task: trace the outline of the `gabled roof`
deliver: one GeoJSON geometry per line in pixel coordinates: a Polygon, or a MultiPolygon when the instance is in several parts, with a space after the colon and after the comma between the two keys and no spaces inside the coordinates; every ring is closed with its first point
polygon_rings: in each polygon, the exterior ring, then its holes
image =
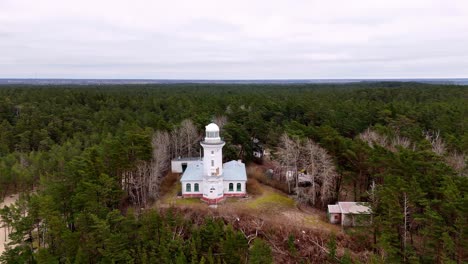
{"type": "Polygon", "coordinates": [[[199,181],[203,180],[203,161],[197,161],[199,162],[194,162],[188,165],[182,176],[181,181],[199,181]]]}
{"type": "Polygon", "coordinates": [[[224,181],[246,181],[247,179],[245,164],[240,161],[237,161],[233,160],[223,164],[223,175],[224,181]]]}
{"type": "Polygon", "coordinates": [[[337,205],[328,205],[328,213],[341,213],[341,210],[339,206],[337,205]]]}
{"type": "MultiPolygon", "coordinates": [[[[222,176],[224,181],[246,181],[247,179],[245,164],[240,161],[233,160],[223,164],[223,174],[222,176]]],[[[203,181],[203,161],[196,161],[189,164],[188,165],[182,176],[181,181],[203,181]]]]}

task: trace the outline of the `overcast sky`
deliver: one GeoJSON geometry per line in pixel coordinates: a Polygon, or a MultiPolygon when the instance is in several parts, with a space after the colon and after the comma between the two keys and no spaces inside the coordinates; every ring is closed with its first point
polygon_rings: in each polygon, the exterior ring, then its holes
{"type": "Polygon", "coordinates": [[[468,0],[344,0],[340,1],[290,0],[281,1],[267,0],[215,0],[211,1],[197,0],[180,1],[176,0],[0,0],[0,78],[140,78],[163,79],[261,79],[334,78],[418,78],[468,77],[468,0]]]}

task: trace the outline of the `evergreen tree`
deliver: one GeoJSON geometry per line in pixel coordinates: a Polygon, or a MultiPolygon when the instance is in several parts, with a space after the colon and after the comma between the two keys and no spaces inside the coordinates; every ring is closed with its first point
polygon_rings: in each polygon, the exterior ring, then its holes
{"type": "Polygon", "coordinates": [[[268,244],[258,237],[257,239],[255,239],[249,253],[249,263],[254,264],[262,264],[273,263],[273,259],[271,249],[268,244]]]}

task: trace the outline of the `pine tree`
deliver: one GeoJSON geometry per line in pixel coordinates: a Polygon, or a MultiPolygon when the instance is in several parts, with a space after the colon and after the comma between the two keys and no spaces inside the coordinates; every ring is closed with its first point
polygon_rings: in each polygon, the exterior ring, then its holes
{"type": "Polygon", "coordinates": [[[268,244],[261,239],[260,238],[256,238],[250,250],[249,257],[249,263],[252,264],[266,264],[273,263],[273,259],[271,249],[268,244]]]}

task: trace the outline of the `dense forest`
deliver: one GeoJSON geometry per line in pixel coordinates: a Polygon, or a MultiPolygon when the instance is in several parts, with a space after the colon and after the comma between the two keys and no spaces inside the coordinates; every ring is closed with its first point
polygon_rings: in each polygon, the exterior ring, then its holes
{"type": "MultiPolygon", "coordinates": [[[[466,158],[468,147],[468,88],[464,86],[382,82],[373,83],[302,85],[235,85],[195,84],[88,86],[0,86],[0,190],[2,197],[21,192],[23,197],[13,206],[6,207],[0,212],[5,228],[11,229],[11,244],[0,258],[4,263],[270,263],[280,260],[292,263],[355,263],[362,262],[385,263],[461,263],[467,260],[468,236],[467,227],[468,211],[466,158]],[[253,156],[254,145],[252,139],[258,139],[280,165],[306,169],[319,162],[324,167],[316,172],[320,191],[300,188],[285,191],[302,203],[325,211],[326,204],[338,201],[342,192],[348,190],[355,201],[370,202],[373,213],[372,225],[346,235],[355,237],[368,254],[353,255],[356,245],[348,245],[349,252],[337,254],[334,249],[340,238],[324,236],[326,253],[314,255],[286,236],[284,246],[289,252],[279,256],[277,248],[269,243],[265,234],[259,234],[252,242],[236,223],[215,215],[181,211],[175,208],[149,209],[148,205],[158,199],[159,181],[126,187],[134,178],[127,177],[148,173],[162,180],[168,168],[165,160],[183,153],[197,156],[196,137],[192,138],[187,150],[167,145],[172,134],[182,133],[188,127],[200,134],[208,122],[223,121],[222,135],[226,143],[224,150],[226,160],[241,159],[245,162],[261,162],[253,156]]],[[[280,235],[271,230],[268,236],[280,235]]]]}

